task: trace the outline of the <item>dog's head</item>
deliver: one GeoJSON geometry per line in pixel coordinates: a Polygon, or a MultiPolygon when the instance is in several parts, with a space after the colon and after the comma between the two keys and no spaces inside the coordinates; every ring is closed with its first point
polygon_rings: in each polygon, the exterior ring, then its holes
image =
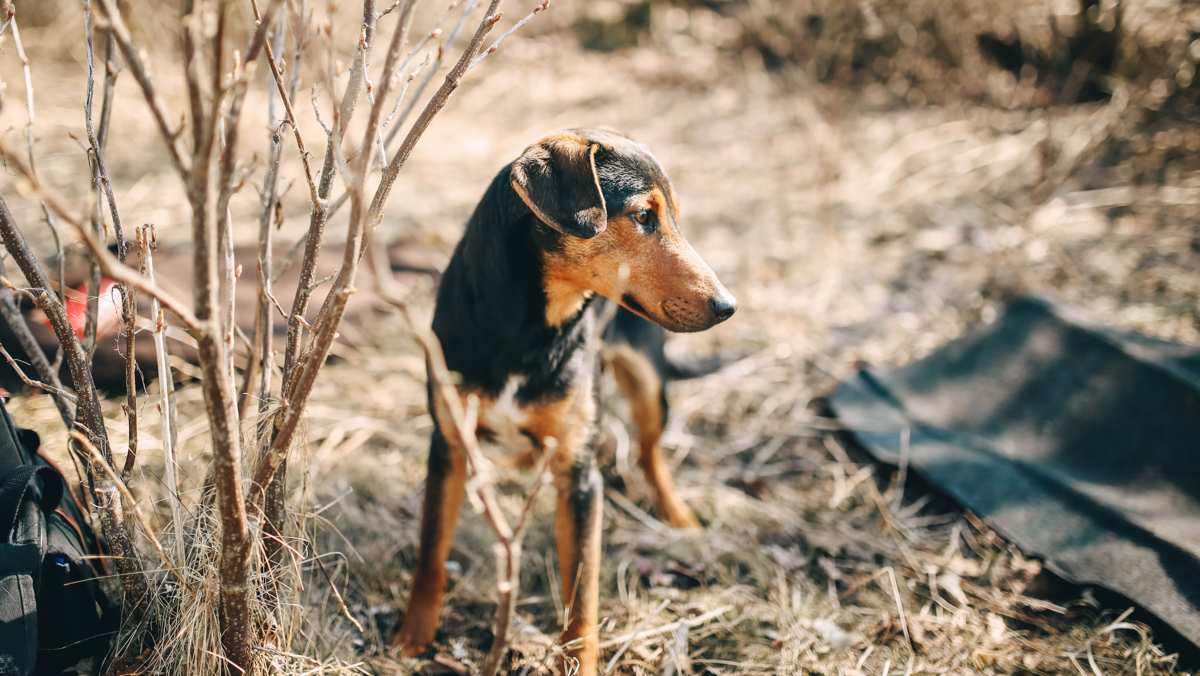
{"type": "Polygon", "coordinates": [[[573,315],[590,293],[597,293],[673,332],[703,331],[733,315],[737,301],[683,236],[679,226],[680,211],[677,197],[659,164],[645,147],[614,131],[572,130],[546,137],[527,148],[511,166],[511,187],[540,223],[548,322],[554,326],[573,315]]]}

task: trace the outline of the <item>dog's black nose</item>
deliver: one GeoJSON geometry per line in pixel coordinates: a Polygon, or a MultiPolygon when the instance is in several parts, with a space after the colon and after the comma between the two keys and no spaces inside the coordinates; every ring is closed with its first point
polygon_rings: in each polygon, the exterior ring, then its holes
{"type": "Polygon", "coordinates": [[[710,309],[718,322],[726,320],[734,314],[736,310],[736,299],[730,295],[723,294],[714,297],[709,300],[710,309]]]}

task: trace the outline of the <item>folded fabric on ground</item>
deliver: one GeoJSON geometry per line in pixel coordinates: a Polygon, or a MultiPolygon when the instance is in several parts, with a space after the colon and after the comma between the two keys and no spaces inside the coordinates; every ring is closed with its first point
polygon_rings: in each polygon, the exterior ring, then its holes
{"type": "Polygon", "coordinates": [[[839,386],[829,403],[853,436],[880,461],[907,464],[1027,552],[1044,558],[1049,570],[1072,582],[1099,586],[1121,594],[1158,617],[1193,644],[1200,647],[1200,348],[1174,344],[1096,325],[1063,308],[1038,299],[1016,300],[994,324],[949,344],[916,363],[892,370],[865,369],[839,386]]]}

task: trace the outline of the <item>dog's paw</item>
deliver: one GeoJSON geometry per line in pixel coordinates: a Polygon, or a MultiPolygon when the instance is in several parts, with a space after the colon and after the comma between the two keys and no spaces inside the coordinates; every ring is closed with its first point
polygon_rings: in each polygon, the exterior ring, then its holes
{"type": "Polygon", "coordinates": [[[417,657],[427,653],[434,638],[432,631],[428,631],[425,627],[412,627],[407,621],[402,628],[394,634],[391,643],[392,650],[405,657],[417,657]]]}
{"type": "Polygon", "coordinates": [[[682,504],[673,509],[669,509],[664,516],[667,524],[673,528],[683,530],[701,530],[702,526],[692,511],[687,507],[682,504]]]}

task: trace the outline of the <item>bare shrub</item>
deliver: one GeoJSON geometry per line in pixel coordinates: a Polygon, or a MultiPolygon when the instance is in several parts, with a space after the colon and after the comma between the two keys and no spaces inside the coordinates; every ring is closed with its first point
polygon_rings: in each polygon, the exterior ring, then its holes
{"type": "Polygon", "coordinates": [[[0,155],[19,178],[23,197],[37,201],[57,242],[60,223],[70,227],[90,256],[88,319],[81,340],[67,316],[61,270],[56,284],[27,241],[27,236],[0,195],[0,237],[27,284],[6,278],[0,308],[33,358],[37,378],[21,372],[26,382],[51,392],[66,424],[73,426],[74,452],[85,470],[90,498],[116,565],[126,608],[113,665],[156,673],[261,672],[288,654],[294,627],[300,553],[289,546],[284,474],[311,392],[331,351],[373,229],[380,223],[394,182],[423,134],[464,78],[513,31],[546,7],[544,2],[498,37],[488,38],[501,19],[501,0],[453,2],[422,36],[413,30],[417,0],[399,0],[386,6],[363,0],[349,69],[340,74],[331,16],[320,17],[307,1],[251,0],[245,6],[224,0],[185,0],[177,17],[183,80],[173,80],[156,67],[155,46],[146,47],[129,27],[129,19],[162,20],[162,10],[110,0],[83,1],[82,24],[87,47],[84,122],[91,179],[86,203],[69,200],[41,179],[34,160],[35,92],[15,6],[0,5],[1,34],[9,30],[24,68],[28,122],[23,150],[0,137],[0,155]],[[189,205],[193,272],[190,301],[172,293],[155,278],[152,227],[143,227],[132,242],[109,175],[106,146],[118,72],[133,78],[189,205]],[[125,483],[137,461],[139,379],[134,357],[138,296],[151,299],[150,322],[155,338],[171,526],[166,548],[139,509],[138,498],[125,483]],[[171,329],[196,354],[212,458],[200,503],[182,505],[173,470],[176,429],[166,333],[171,329]],[[116,463],[90,367],[97,340],[101,275],[114,280],[120,293],[121,341],[126,360],[128,442],[123,464],[116,463]],[[280,368],[272,339],[275,311],[272,226],[282,198],[280,175],[299,172],[309,200],[310,222],[303,244],[300,282],[286,316],[287,338],[280,368]],[[233,197],[253,182],[259,186],[256,330],[252,340],[237,331],[235,285],[242,272],[235,263],[233,197]],[[69,368],[71,393],[57,380],[57,369],[31,339],[12,294],[28,294],[50,320],[69,368]],[[264,85],[270,104],[267,163],[242,157],[241,122],[248,91],[264,85]],[[322,161],[315,165],[296,112],[301,80],[315,73],[312,104],[319,109],[317,88],[334,112],[324,131],[322,161]],[[331,281],[314,278],[327,227],[341,214],[346,229],[340,266],[331,281]],[[240,387],[235,374],[235,356],[247,347],[250,359],[240,387]],[[331,284],[314,319],[306,319],[316,288],[331,284]],[[98,71],[104,76],[99,117],[92,113],[98,71]],[[295,144],[296,167],[286,165],[284,147],[295,144]],[[387,49],[380,67],[371,62],[381,40],[387,49]],[[440,74],[442,83],[426,98],[424,89],[440,74]],[[179,98],[187,101],[183,116],[170,108],[179,98]],[[456,55],[449,69],[440,69],[445,54],[456,55]]]}

